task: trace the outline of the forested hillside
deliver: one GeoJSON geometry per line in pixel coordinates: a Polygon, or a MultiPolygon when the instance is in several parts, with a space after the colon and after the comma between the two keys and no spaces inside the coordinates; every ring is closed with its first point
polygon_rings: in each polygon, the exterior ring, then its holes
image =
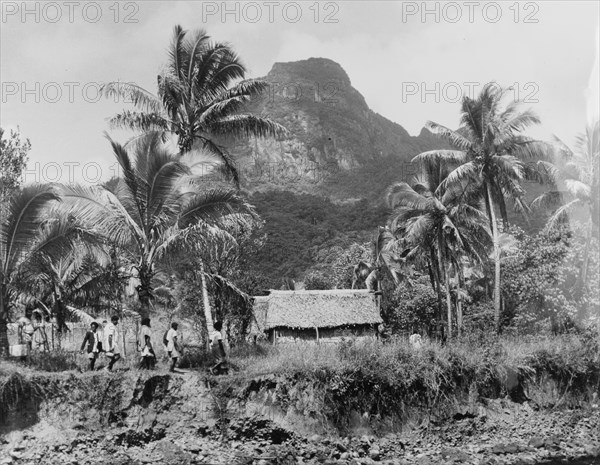
{"type": "Polygon", "coordinates": [[[262,277],[262,286],[269,288],[278,288],[282,286],[284,278],[301,279],[305,271],[316,264],[319,252],[335,246],[346,248],[353,244],[370,240],[373,233],[374,225],[384,225],[389,211],[381,204],[372,204],[364,199],[355,202],[335,203],[325,197],[308,194],[297,194],[287,191],[272,191],[264,193],[256,193],[250,197],[251,203],[255,205],[258,213],[264,222],[263,229],[258,233],[264,235],[265,246],[249,261],[255,274],[262,277]]]}

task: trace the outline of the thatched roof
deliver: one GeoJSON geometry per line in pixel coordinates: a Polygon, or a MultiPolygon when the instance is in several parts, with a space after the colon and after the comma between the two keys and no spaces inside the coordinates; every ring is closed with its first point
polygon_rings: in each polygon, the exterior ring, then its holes
{"type": "Polygon", "coordinates": [[[258,327],[263,331],[269,329],[277,327],[302,328],[327,328],[350,325],[377,324],[382,322],[374,294],[366,290],[318,290],[278,291],[272,290],[268,296],[260,297],[255,297],[254,312],[258,327]]]}

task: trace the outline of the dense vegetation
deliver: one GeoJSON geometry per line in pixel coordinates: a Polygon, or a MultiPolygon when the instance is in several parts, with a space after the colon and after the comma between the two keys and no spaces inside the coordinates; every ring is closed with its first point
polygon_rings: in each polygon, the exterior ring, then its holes
{"type": "Polygon", "coordinates": [[[265,236],[263,248],[256,253],[249,264],[255,273],[264,277],[266,289],[272,288],[277,289],[283,285],[282,278],[289,278],[301,281],[308,270],[321,264],[323,252],[333,247],[345,249],[355,242],[363,243],[369,241],[376,226],[385,224],[388,210],[384,205],[374,206],[365,200],[340,204],[320,196],[273,191],[253,194],[249,199],[264,222],[264,228],[259,232],[265,236]]]}
{"type": "MultiPolygon", "coordinates": [[[[273,288],[294,288],[301,280],[307,289],[350,288],[355,267],[359,262],[369,274],[360,284],[382,295],[382,312],[387,328],[383,335],[416,331],[443,339],[484,337],[492,332],[577,331],[597,323],[600,300],[595,284],[598,280],[598,192],[599,124],[590,126],[571,150],[566,144],[533,140],[523,130],[540,121],[535,114],[506,99],[506,91],[492,83],[475,98],[465,97],[460,107],[461,123],[457,131],[429,121],[427,128],[440,139],[439,149],[422,152],[409,163],[387,152],[358,170],[333,173],[323,181],[323,189],[354,196],[342,202],[317,195],[277,191],[241,193],[238,170],[225,141],[249,137],[283,137],[289,132],[270,117],[246,113],[249,104],[267,85],[259,80],[244,81],[245,68],[227,44],[212,43],[204,31],[188,33],[177,26],[156,96],[132,84],[112,83],[102,86],[105,96],[121,95],[134,101],[135,111],[125,110],[110,121],[113,126],[137,131],[128,144],[109,143],[124,176],[100,186],[19,186],[18,181],[30,144],[14,133],[2,141],[3,210],[0,239],[0,349],[7,350],[7,323],[35,309],[45,318],[55,318],[59,336],[69,320],[90,319],[101,313],[172,314],[193,318],[207,333],[215,318],[225,320],[229,336],[243,338],[252,318],[252,296],[273,288]],[[228,174],[223,180],[206,173],[206,163],[228,174]],[[583,211],[581,228],[568,214],[583,211]],[[164,142],[175,142],[178,150],[172,154],[164,142]]],[[[349,133],[353,123],[339,115],[349,133]]],[[[335,118],[336,112],[326,111],[322,118],[335,118]]]]}

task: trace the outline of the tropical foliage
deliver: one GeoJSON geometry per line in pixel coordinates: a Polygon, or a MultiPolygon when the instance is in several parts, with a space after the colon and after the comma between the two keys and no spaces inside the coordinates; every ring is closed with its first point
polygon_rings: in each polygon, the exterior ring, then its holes
{"type": "Polygon", "coordinates": [[[78,234],[82,232],[79,226],[65,218],[48,219],[48,207],[61,199],[54,190],[45,186],[24,187],[9,198],[0,221],[0,352],[4,353],[8,350],[7,327],[11,310],[15,307],[19,293],[19,288],[26,265],[44,258],[56,263],[69,254],[75,246],[78,234]]]}
{"type": "Polygon", "coordinates": [[[163,71],[157,78],[157,96],[132,83],[114,82],[103,85],[103,93],[108,97],[119,97],[133,102],[136,111],[126,110],[110,119],[112,128],[124,128],[141,132],[158,131],[175,135],[181,154],[197,148],[212,154],[220,160],[226,173],[238,183],[239,179],[235,162],[222,144],[230,138],[275,136],[285,134],[286,130],[276,122],[255,115],[242,113],[244,106],[264,90],[268,84],[260,80],[245,80],[246,69],[235,52],[226,43],[212,42],[204,30],[189,32],[176,25],[168,54],[168,61],[163,71]]]}
{"type": "Polygon", "coordinates": [[[534,206],[544,206],[551,205],[557,208],[547,223],[550,228],[559,222],[568,221],[570,215],[587,217],[584,228],[586,232],[585,250],[576,287],[580,290],[591,284],[596,285],[595,281],[590,281],[588,272],[592,240],[600,225],[600,129],[600,123],[597,122],[587,128],[585,133],[578,136],[576,142],[575,151],[571,151],[565,144],[558,140],[560,150],[558,154],[556,163],[542,161],[538,162],[542,172],[546,174],[552,189],[534,200],[534,206]]]}
{"type": "Polygon", "coordinates": [[[600,309],[600,292],[597,286],[588,286],[581,288],[578,284],[580,277],[581,264],[587,262],[590,281],[597,283],[600,278],[598,241],[595,237],[588,249],[587,238],[576,230],[572,232],[565,226],[548,229],[531,237],[518,228],[511,231],[516,239],[517,249],[503,261],[504,276],[502,291],[505,302],[504,324],[514,326],[516,330],[523,332],[536,332],[545,331],[562,332],[572,329],[598,317],[600,309]]]}
{"type": "Polygon", "coordinates": [[[526,180],[540,180],[539,172],[531,167],[527,160],[537,161],[548,158],[550,149],[548,144],[534,140],[521,133],[528,127],[539,122],[539,118],[530,110],[522,110],[519,101],[512,101],[506,104],[506,92],[495,83],[488,83],[477,98],[464,97],[461,106],[461,124],[458,130],[452,130],[437,123],[429,122],[425,126],[449,142],[455,150],[440,150],[427,152],[418,156],[422,159],[437,159],[454,168],[443,181],[445,186],[470,184],[477,186],[483,198],[493,241],[494,281],[494,297],[495,317],[498,330],[500,329],[501,303],[501,261],[500,234],[497,218],[498,213],[505,229],[508,227],[508,215],[507,202],[512,201],[517,209],[525,212],[529,209],[524,201],[525,191],[522,184],[526,180]]]}
{"type": "Polygon", "coordinates": [[[402,254],[405,260],[418,260],[424,263],[430,273],[438,299],[440,318],[441,312],[442,293],[446,296],[447,334],[451,337],[453,314],[451,271],[454,275],[458,289],[457,319],[459,333],[462,326],[461,302],[462,298],[461,286],[465,263],[478,264],[482,262],[489,237],[489,233],[485,225],[485,215],[480,208],[482,203],[481,192],[477,183],[464,181],[451,184],[446,182],[451,169],[442,159],[423,154],[414,159],[422,166],[422,171],[413,184],[399,183],[390,187],[388,201],[393,211],[390,220],[391,230],[404,250],[402,254]]]}
{"type": "MultiPolygon", "coordinates": [[[[280,136],[286,129],[268,118],[247,113],[247,104],[265,89],[265,81],[245,79],[246,69],[229,45],[212,41],[204,31],[187,32],[177,25],[169,51],[168,62],[158,78],[156,96],[134,84],[110,83],[102,87],[104,95],[131,98],[135,111],[126,110],[110,119],[111,127],[135,130],[137,135],[124,145],[108,138],[122,175],[101,186],[18,186],[31,144],[17,133],[0,130],[3,210],[0,222],[0,351],[8,349],[7,326],[17,308],[41,304],[55,318],[59,334],[68,329],[67,321],[128,304],[143,316],[159,314],[194,316],[204,338],[214,319],[222,320],[230,340],[241,343],[253,320],[251,297],[279,287],[293,288],[302,280],[306,289],[367,287],[376,293],[387,327],[397,333],[418,331],[450,338],[468,332],[489,332],[493,313],[495,330],[569,332],[599,319],[600,295],[595,283],[600,277],[598,254],[599,200],[599,123],[594,124],[578,139],[573,151],[559,140],[552,145],[528,138],[523,131],[540,121],[535,114],[505,99],[505,91],[495,84],[486,85],[478,97],[462,99],[459,128],[454,130],[429,121],[425,127],[442,138],[441,149],[420,153],[412,160],[413,180],[400,173],[377,203],[362,199],[340,202],[316,196],[282,191],[247,194],[239,191],[239,174],[226,146],[235,138],[280,136]],[[526,232],[509,223],[511,209],[527,214],[532,208],[552,210],[546,229],[526,232]],[[526,189],[531,181],[544,183],[546,191],[529,206],[526,189]],[[219,170],[225,171],[235,184],[214,179],[219,170]],[[368,272],[356,280],[356,265],[361,263],[368,272]],[[576,215],[583,212],[584,227],[576,226],[576,215]],[[127,301],[126,288],[133,289],[135,302],[127,301]],[[171,136],[176,139],[177,149],[170,149],[171,136]]],[[[366,170],[370,184],[362,187],[373,199],[394,178],[398,160],[383,157],[366,170]],[[381,163],[391,168],[379,179],[381,163]]],[[[347,172],[336,179],[354,179],[347,172]]]]}
{"type": "Polygon", "coordinates": [[[62,197],[83,222],[94,225],[106,238],[121,246],[126,261],[139,283],[136,288],[143,316],[148,316],[151,301],[155,298],[154,280],[159,262],[172,247],[191,233],[201,233],[206,236],[218,236],[229,223],[252,213],[250,206],[231,189],[217,188],[206,190],[201,189],[202,178],[193,175],[194,164],[198,162],[198,158],[190,159],[168,152],[157,133],[149,133],[126,146],[111,141],[113,151],[124,176],[110,187],[63,187],[62,197]]]}
{"type": "Polygon", "coordinates": [[[4,129],[0,127],[0,200],[3,204],[12,191],[20,186],[22,173],[27,163],[28,153],[31,148],[31,144],[28,138],[23,140],[19,132],[11,130],[7,133],[4,129]]]}

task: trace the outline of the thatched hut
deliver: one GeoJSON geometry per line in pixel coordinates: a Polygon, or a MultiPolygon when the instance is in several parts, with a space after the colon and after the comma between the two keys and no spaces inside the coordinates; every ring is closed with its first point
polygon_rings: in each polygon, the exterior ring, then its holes
{"type": "Polygon", "coordinates": [[[255,331],[264,333],[272,343],[293,342],[303,340],[323,342],[336,342],[346,338],[372,338],[376,336],[377,327],[382,321],[380,315],[376,296],[367,290],[323,290],[271,291],[268,296],[254,298],[255,331]]]}

